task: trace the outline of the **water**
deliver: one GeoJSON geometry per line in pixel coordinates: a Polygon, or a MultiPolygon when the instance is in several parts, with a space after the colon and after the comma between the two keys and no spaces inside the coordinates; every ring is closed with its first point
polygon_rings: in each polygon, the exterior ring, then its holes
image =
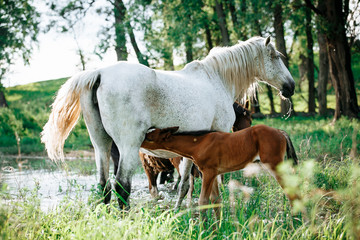
{"type": "MultiPolygon", "coordinates": [[[[91,159],[77,159],[66,161],[66,164],[56,164],[48,159],[38,158],[23,158],[21,161],[14,158],[0,158],[0,184],[7,184],[7,191],[10,195],[12,200],[16,200],[20,195],[22,190],[32,191],[37,188],[40,199],[40,206],[43,211],[47,211],[53,208],[60,203],[65,197],[75,200],[87,201],[91,193],[95,191],[98,183],[98,178],[96,172],[95,160],[91,159]]],[[[132,183],[131,202],[136,201],[152,201],[148,188],[148,181],[146,176],[140,168],[138,173],[134,175],[132,183]]],[[[171,191],[172,184],[162,185],[157,184],[159,191],[163,199],[171,199],[175,200],[175,193],[171,191]]],[[[110,169],[111,174],[114,169],[110,169]]]]}

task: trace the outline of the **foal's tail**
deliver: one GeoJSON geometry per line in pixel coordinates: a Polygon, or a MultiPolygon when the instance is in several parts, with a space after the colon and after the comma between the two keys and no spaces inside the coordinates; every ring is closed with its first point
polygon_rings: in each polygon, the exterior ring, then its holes
{"type": "Polygon", "coordinates": [[[295,166],[296,165],[298,164],[298,160],[295,149],[289,136],[285,131],[281,130],[280,131],[284,136],[286,138],[287,144],[286,150],[287,152],[287,156],[288,158],[292,158],[295,166]]]}
{"type": "Polygon", "coordinates": [[[87,72],[82,72],[74,76],[68,80],[62,86],[58,92],[54,102],[52,105],[52,110],[48,121],[45,125],[41,134],[41,142],[44,143],[48,154],[49,158],[55,161],[64,159],[63,147],[66,139],[73,128],[76,124],[79,118],[81,109],[80,104],[80,96],[83,90],[90,90],[98,78],[100,78],[100,73],[97,71],[85,71],[87,72]]]}

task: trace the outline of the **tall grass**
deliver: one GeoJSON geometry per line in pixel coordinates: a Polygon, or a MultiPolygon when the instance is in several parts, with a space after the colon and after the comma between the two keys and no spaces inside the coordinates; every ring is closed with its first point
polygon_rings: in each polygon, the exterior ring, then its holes
{"type": "MultiPolygon", "coordinates": [[[[295,210],[291,208],[282,191],[274,180],[266,175],[260,175],[247,180],[257,182],[254,192],[248,200],[241,191],[237,195],[235,204],[230,204],[227,190],[222,191],[223,203],[221,209],[221,216],[218,220],[211,216],[206,224],[201,224],[198,215],[198,208],[187,209],[176,212],[170,209],[167,202],[163,206],[152,203],[139,204],[133,203],[130,212],[119,210],[115,201],[109,206],[65,199],[54,209],[44,212],[40,210],[39,197],[35,190],[20,192],[16,201],[3,200],[0,209],[0,227],[2,239],[103,239],[107,238],[134,239],[355,239],[359,231],[359,193],[360,167],[351,165],[352,173],[346,177],[351,186],[326,193],[319,190],[311,179],[316,175],[305,171],[301,169],[310,170],[301,164],[297,170],[301,173],[296,178],[299,182],[306,183],[306,187],[300,188],[305,197],[295,210]]],[[[232,176],[240,181],[246,181],[242,176],[232,176]]]]}

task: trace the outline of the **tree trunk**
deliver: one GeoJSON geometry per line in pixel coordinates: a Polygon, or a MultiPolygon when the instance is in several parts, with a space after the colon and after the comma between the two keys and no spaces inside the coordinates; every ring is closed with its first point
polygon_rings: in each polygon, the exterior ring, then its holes
{"type": "Polygon", "coordinates": [[[125,19],[126,9],[124,5],[122,0],[115,0],[114,2],[114,6],[115,26],[115,50],[117,55],[117,59],[118,61],[123,60],[127,60],[128,55],[126,45],[126,38],[125,19]]]}
{"type": "MultiPolygon", "coordinates": [[[[254,19],[254,23],[252,27],[252,31],[254,35],[262,36],[261,27],[261,25],[258,18],[256,17],[254,19]]],[[[260,15],[259,14],[258,11],[258,1],[252,1],[253,9],[255,17],[256,16],[260,15]]]]}
{"type": "Polygon", "coordinates": [[[311,17],[311,11],[309,8],[305,8],[305,29],[307,41],[307,68],[308,90],[309,94],[308,99],[308,112],[311,113],[315,113],[315,89],[314,68],[314,63],[313,42],[312,32],[311,17]]]}
{"type": "MultiPolygon", "coordinates": [[[[328,54],[326,42],[326,36],[320,26],[321,16],[317,16],[317,26],[318,30],[317,35],[319,47],[319,63],[318,86],[318,95],[319,115],[322,116],[326,116],[327,114],[327,86],[329,75],[329,71],[328,54]]],[[[319,1],[318,5],[318,9],[323,12],[327,11],[326,10],[325,2],[323,1],[319,1]]]]}
{"type": "Polygon", "coordinates": [[[272,87],[266,84],[267,89],[267,93],[270,103],[270,108],[271,110],[270,114],[274,114],[276,113],[274,105],[273,93],[272,92],[272,87]]]}
{"type": "Polygon", "coordinates": [[[4,87],[0,86],[0,108],[4,107],[8,107],[8,106],[4,93],[3,88],[4,87]]]}
{"type": "Polygon", "coordinates": [[[313,5],[310,0],[305,0],[306,5],[316,13],[323,17],[326,35],[326,39],[328,52],[329,68],[330,76],[335,90],[336,104],[334,117],[334,121],[338,120],[343,115],[352,118],[359,118],[359,108],[355,88],[353,73],[351,67],[351,54],[346,35],[346,19],[349,9],[349,0],[345,0],[343,10],[343,1],[339,0],[327,0],[325,6],[326,10],[322,11],[313,5]]]}
{"type": "MultiPolygon", "coordinates": [[[[208,52],[213,48],[213,45],[211,36],[212,36],[209,24],[210,20],[209,22],[208,13],[206,11],[202,10],[201,9],[202,15],[202,16],[201,20],[205,30],[205,35],[206,45],[208,52]]],[[[200,8],[203,9],[205,5],[204,4],[203,0],[201,0],[199,1],[200,5],[200,8]]]]}
{"type": "Polygon", "coordinates": [[[164,62],[164,70],[174,70],[173,58],[172,49],[173,51],[172,46],[169,45],[171,44],[166,44],[166,41],[165,44],[161,51],[161,56],[164,62]]]}
{"type": "Polygon", "coordinates": [[[326,15],[327,19],[330,24],[328,27],[327,36],[328,53],[330,74],[335,91],[336,97],[336,105],[334,117],[334,121],[338,119],[343,115],[352,118],[359,118],[359,109],[356,94],[353,73],[351,67],[351,55],[346,36],[345,21],[346,21],[342,9],[342,1],[336,0],[328,0],[326,3],[326,15]]]}
{"type": "Polygon", "coordinates": [[[223,8],[222,2],[218,2],[221,0],[215,0],[215,8],[218,19],[218,24],[221,32],[222,38],[222,42],[223,46],[229,46],[230,44],[230,39],[228,31],[226,24],[226,20],[225,15],[223,8]]]}
{"type": "MultiPolygon", "coordinates": [[[[240,27],[246,25],[246,19],[245,19],[247,8],[246,0],[241,0],[240,5],[240,17],[241,15],[240,23],[240,27]]],[[[240,40],[246,40],[247,38],[247,29],[246,27],[242,27],[244,28],[240,29],[240,40]]]]}
{"type": "Polygon", "coordinates": [[[299,70],[299,74],[300,78],[298,82],[298,92],[302,93],[301,87],[302,83],[307,79],[307,60],[306,56],[304,56],[301,52],[299,57],[300,61],[300,62],[298,66],[299,70]]]}
{"type": "Polygon", "coordinates": [[[254,113],[259,113],[261,112],[260,107],[259,100],[258,91],[255,92],[255,97],[250,99],[251,103],[251,111],[254,113]]]}
{"type": "MultiPolygon", "coordinates": [[[[289,67],[284,36],[284,30],[282,16],[282,6],[278,3],[274,6],[273,10],[274,18],[274,28],[276,36],[276,46],[277,50],[281,52],[285,57],[286,58],[282,58],[286,67],[288,68],[289,67]]],[[[281,99],[281,112],[283,115],[287,114],[291,105],[288,101],[285,101],[281,99]]],[[[290,114],[292,114],[294,110],[292,110],[290,114]]],[[[291,98],[290,101],[291,103],[291,98]]]]}
{"type": "Polygon", "coordinates": [[[207,21],[207,19],[205,19],[204,24],[206,39],[207,46],[208,52],[213,48],[213,45],[211,37],[211,33],[209,25],[207,21]]]}
{"type": "Polygon", "coordinates": [[[237,16],[237,12],[235,7],[235,3],[234,0],[228,0],[228,7],[230,12],[233,25],[233,28],[236,34],[237,38],[240,38],[241,36],[240,31],[241,33],[240,26],[237,16]]]}
{"type": "Polygon", "coordinates": [[[131,41],[131,43],[133,47],[136,54],[137,58],[139,62],[140,63],[146,66],[149,66],[149,64],[146,56],[143,55],[140,50],[137,44],[133,30],[132,26],[131,26],[130,22],[127,22],[126,24],[128,33],[131,41]]]}
{"type": "Polygon", "coordinates": [[[191,35],[189,33],[186,37],[185,42],[186,58],[186,62],[189,63],[192,61],[193,61],[193,39],[191,35]]]}

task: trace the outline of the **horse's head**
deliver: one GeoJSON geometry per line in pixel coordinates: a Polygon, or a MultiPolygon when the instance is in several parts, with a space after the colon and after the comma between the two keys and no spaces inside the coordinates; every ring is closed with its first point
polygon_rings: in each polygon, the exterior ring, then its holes
{"type": "Polygon", "coordinates": [[[180,127],[171,127],[162,129],[156,128],[150,128],[145,137],[145,139],[142,145],[142,147],[151,149],[155,149],[162,148],[162,142],[167,141],[172,134],[176,132],[179,128],[180,127]]]}
{"type": "Polygon", "coordinates": [[[272,43],[270,43],[270,37],[267,37],[263,43],[265,47],[263,53],[264,59],[263,57],[264,63],[264,70],[262,74],[261,72],[260,80],[265,82],[274,87],[280,90],[282,96],[287,98],[291,97],[294,93],[295,83],[290,73],[281,58],[281,53],[276,50],[272,43]]]}

